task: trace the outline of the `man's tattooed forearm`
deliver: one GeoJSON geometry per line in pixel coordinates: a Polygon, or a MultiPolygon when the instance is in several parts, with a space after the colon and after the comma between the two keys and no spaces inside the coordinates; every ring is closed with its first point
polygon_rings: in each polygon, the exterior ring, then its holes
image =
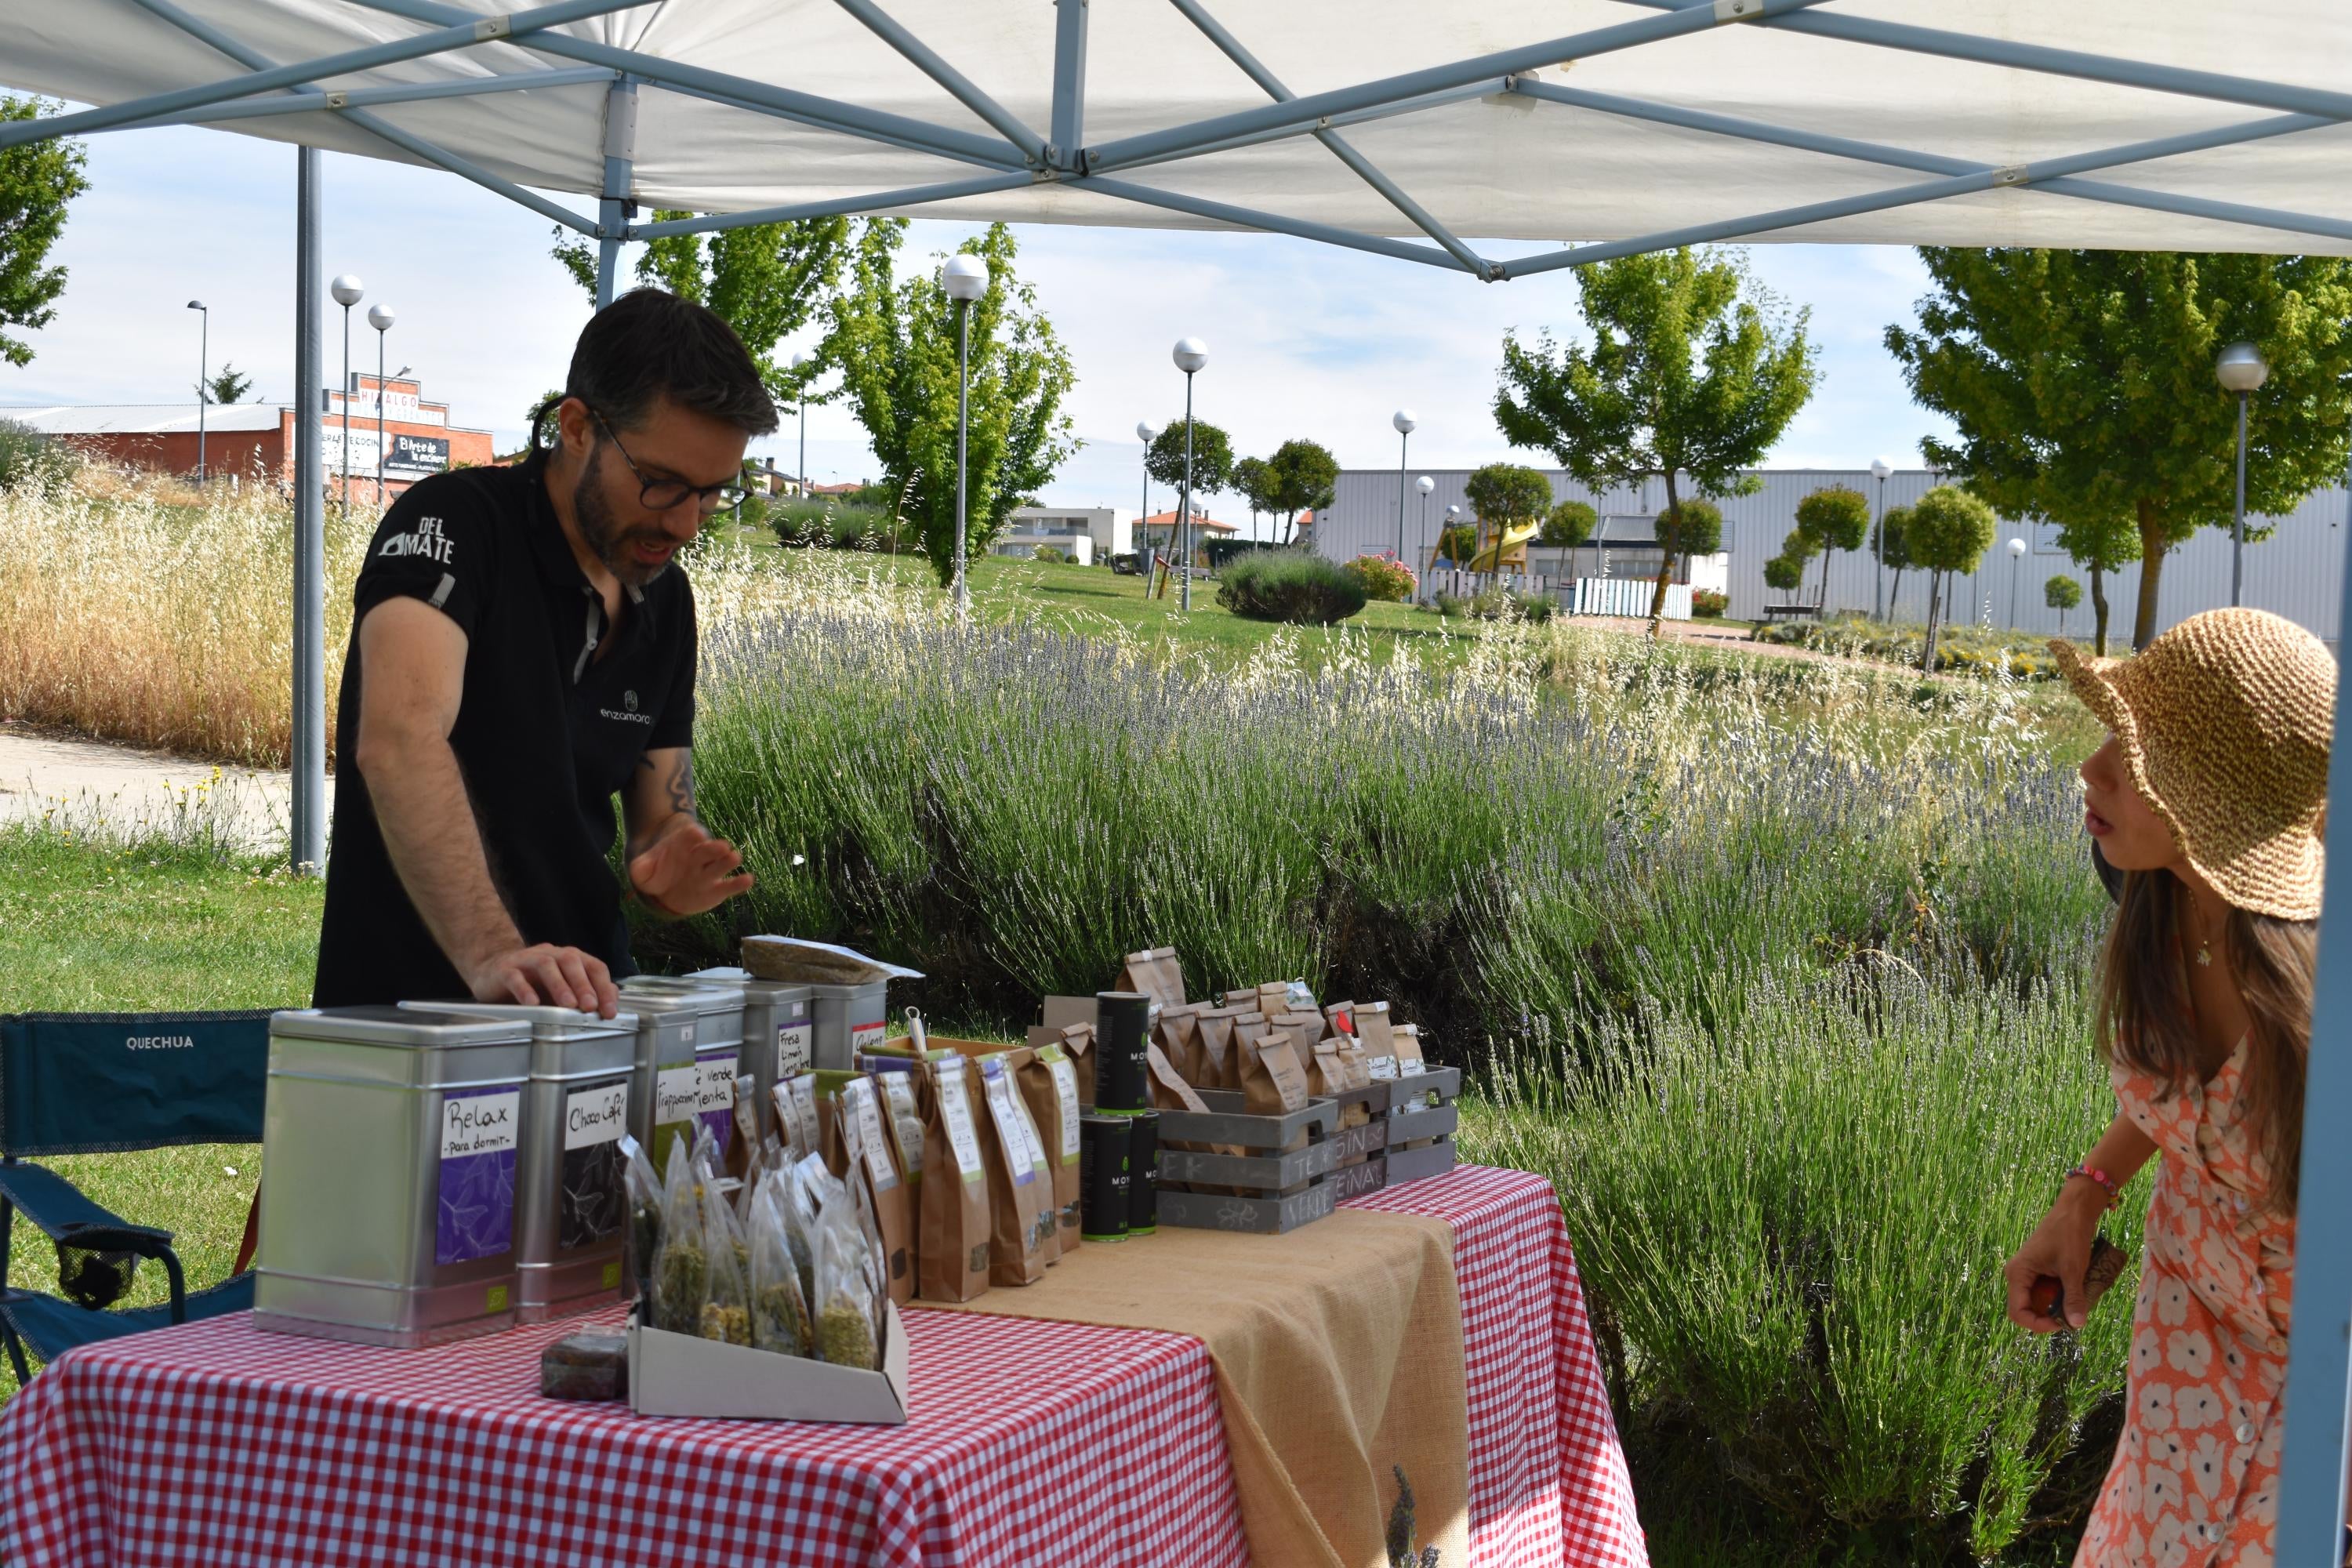
{"type": "Polygon", "coordinates": [[[695,795],[691,753],[688,750],[680,753],[677,763],[666,782],[670,803],[675,811],[691,816],[695,810],[695,795]]]}

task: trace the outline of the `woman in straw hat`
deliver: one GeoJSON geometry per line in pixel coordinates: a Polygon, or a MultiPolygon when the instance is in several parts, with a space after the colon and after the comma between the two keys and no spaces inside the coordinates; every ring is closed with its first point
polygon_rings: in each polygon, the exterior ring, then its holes
{"type": "Polygon", "coordinates": [[[2160,1152],[2135,1310],[2126,1424],[2075,1563],[2081,1568],[2165,1563],[2216,1568],[2268,1568],[2273,1562],[2304,1098],[2323,872],[2322,830],[2336,667],[2316,637],[2269,613],[2230,608],[2190,618],[2128,661],[2084,658],[2070,643],[2052,645],[2074,689],[2112,733],[2083,767],[2088,832],[2125,881],[2102,961],[2095,1024],[2120,1110],[2107,1131],[2064,1178],[2049,1213],[2006,1268],[2009,1316],[2036,1333],[2082,1326],[2097,1223],[2135,1172],[2160,1152]],[[2034,1288],[2047,1278],[2063,1292],[2054,1306],[2034,1288]]]}

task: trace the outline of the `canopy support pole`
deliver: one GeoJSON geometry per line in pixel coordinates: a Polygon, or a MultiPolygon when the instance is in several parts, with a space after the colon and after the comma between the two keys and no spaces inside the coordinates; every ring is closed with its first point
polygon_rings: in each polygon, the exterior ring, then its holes
{"type": "Polygon", "coordinates": [[[1044,139],[870,0],[836,0],[837,4],[971,111],[992,128],[1033,163],[1045,163],[1046,150],[1044,139]]]}
{"type": "Polygon", "coordinates": [[[644,0],[562,0],[558,3],[498,18],[469,16],[427,33],[289,65],[258,69],[225,80],[173,89],[68,115],[0,126],[0,146],[76,134],[312,82],[318,79],[352,73],[558,26],[563,23],[631,7],[644,0]]]}
{"type": "Polygon", "coordinates": [[[1097,191],[1135,203],[1202,216],[1219,223],[1290,236],[1482,276],[1447,252],[1434,247],[1192,196],[1107,177],[1087,176],[1063,182],[1066,188],[1097,191]]]}
{"type": "MultiPolygon", "coordinates": [[[[1420,229],[1482,279],[1489,275],[1490,265],[1335,132],[1326,126],[1313,131],[1315,138],[1420,229]]],[[[1289,101],[1297,96],[1196,0],[1172,0],[1177,8],[1262,89],[1277,101],[1289,101]]]]}
{"type": "Polygon", "coordinates": [[[1049,142],[1046,151],[1049,163],[1061,170],[1076,170],[1083,145],[1084,107],[1089,0],[1055,0],[1055,45],[1049,142]]]}
{"type": "MultiPolygon", "coordinates": [[[[1514,79],[1509,90],[1523,96],[1599,112],[1745,140],[1965,179],[1994,173],[2000,186],[2023,186],[2083,200],[2137,206],[2240,224],[2340,238],[2352,237],[2352,222],[2070,177],[2067,171],[2105,168],[2293,134],[2338,123],[2320,115],[2284,115],[2054,158],[2003,170],[1979,162],[1778,126],[1757,121],[1564,87],[1523,77],[1514,79]]],[[[1930,195],[1906,198],[1909,201],[1939,199],[1930,195]]]]}
{"type": "Polygon", "coordinates": [[[637,100],[635,81],[625,74],[614,79],[607,92],[604,110],[604,175],[596,233],[598,242],[595,305],[600,311],[613,302],[620,246],[627,234],[629,196],[632,188],[637,100]]]}
{"type": "Polygon", "coordinates": [[[1038,175],[1028,171],[1012,171],[956,181],[847,197],[629,226],[622,237],[632,240],[646,240],[671,236],[721,231],[743,226],[898,208],[995,192],[1041,182],[1038,175]]]}
{"type": "MultiPolygon", "coordinates": [[[[782,88],[562,33],[543,32],[513,40],[519,47],[632,74],[642,81],[716,96],[755,110],[855,136],[907,146],[938,155],[1003,168],[1021,163],[1002,141],[782,88]]],[[[365,8],[422,21],[450,24],[478,20],[477,14],[438,0],[352,0],[365,8]]]]}
{"type": "MultiPolygon", "coordinates": [[[[334,109],[355,109],[609,81],[614,73],[598,67],[573,67],[509,73],[487,78],[338,90],[333,103],[320,102],[318,89],[296,89],[309,96],[235,100],[107,129],[133,130],[183,124],[211,126],[236,121],[334,109]]],[[[152,12],[178,23],[179,18],[156,0],[135,0],[152,12]]]]}
{"type": "Polygon", "coordinates": [[[296,876],[318,875],[325,862],[325,726],[323,635],[324,583],[323,547],[324,486],[321,417],[324,393],[320,359],[323,311],[322,276],[321,153],[311,146],[298,148],[295,441],[293,458],[294,572],[289,860],[296,876]]]}
{"type": "MultiPolygon", "coordinates": [[[[282,112],[324,110],[337,114],[392,145],[584,234],[592,227],[571,211],[429,142],[393,126],[349,102],[355,94],[329,93],[311,82],[289,85],[288,97],[227,106],[231,109],[282,112]]],[[[270,58],[168,0],[135,0],[136,4],[233,60],[260,73],[278,68],[270,58]]],[[[138,126],[177,122],[181,116],[134,122],[138,126]]]]}
{"type": "MultiPolygon", "coordinates": [[[[2342,1134],[2352,1111],[2352,855],[2338,854],[2327,867],[2323,906],[2336,912],[2320,920],[2316,987],[2307,1063],[2300,1184],[2302,1215],[2294,1259],[2294,1301],[2287,1369],[2275,1562],[2326,1564],[2342,1560],[2348,1428],[2352,1422],[2352,1226],[2343,1220],[2342,1195],[2352,1191],[2352,1142],[2342,1134]]],[[[2352,811],[2352,770],[2339,744],[2329,781],[2329,813],[2339,823],[2352,811]]],[[[2352,681],[2337,681],[2335,720],[2338,737],[2352,731],[2352,681]]],[[[2352,617],[2352,570],[2346,571],[2340,617],[2352,617]]]]}

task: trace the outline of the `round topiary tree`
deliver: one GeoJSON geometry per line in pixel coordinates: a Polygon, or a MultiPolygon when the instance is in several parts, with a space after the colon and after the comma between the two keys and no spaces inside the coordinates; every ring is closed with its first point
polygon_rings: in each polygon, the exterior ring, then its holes
{"type": "Polygon", "coordinates": [[[2045,605],[2060,612],[2059,637],[2064,637],[2065,613],[2081,604],[2082,586],[2069,575],[2058,574],[2047,580],[2044,586],[2045,605]]]}
{"type": "Polygon", "coordinates": [[[1838,550],[1859,550],[1865,542],[1870,524],[1870,504],[1862,492],[1844,486],[1834,486],[1815,490],[1801,500],[1796,509],[1797,529],[1813,542],[1822,554],[1822,581],[1816,606],[1826,609],[1826,588],[1831,557],[1838,550]]]}
{"type": "Polygon", "coordinates": [[[1499,541],[1509,527],[1522,527],[1546,519],[1553,505],[1550,479],[1540,471],[1522,465],[1496,462],[1474,470],[1465,482],[1465,493],[1480,528],[1475,554],[1483,552],[1489,536],[1499,541]]]}
{"type": "Polygon", "coordinates": [[[1929,490],[1911,510],[1906,527],[1910,554],[1917,565],[1932,574],[1926,647],[1922,665],[1923,673],[1934,671],[1943,584],[1952,573],[1974,573],[1994,540],[1998,520],[1989,504],[1956,486],[1943,485],[1929,490]]]}
{"type": "Polygon", "coordinates": [[[1680,500],[1656,518],[1655,532],[1669,568],[1679,561],[1686,575],[1691,556],[1714,554],[1721,546],[1723,519],[1719,507],[1708,500],[1696,498],[1680,500]]]}
{"type": "Polygon", "coordinates": [[[1892,570],[1895,574],[1886,600],[1887,619],[1891,622],[1895,618],[1902,573],[1916,564],[1911,556],[1906,530],[1910,513],[1908,507],[1894,507],[1886,510],[1874,532],[1874,548],[1879,567],[1892,570]]]}
{"type": "Polygon", "coordinates": [[[1572,549],[1584,543],[1591,538],[1597,525],[1598,514],[1594,508],[1584,502],[1571,500],[1559,502],[1548,512],[1537,541],[1546,547],[1572,549]]]}
{"type": "Polygon", "coordinates": [[[1793,595],[1801,586],[1804,567],[1804,561],[1785,552],[1769,559],[1764,563],[1763,575],[1768,587],[1786,595],[1793,595]]]}

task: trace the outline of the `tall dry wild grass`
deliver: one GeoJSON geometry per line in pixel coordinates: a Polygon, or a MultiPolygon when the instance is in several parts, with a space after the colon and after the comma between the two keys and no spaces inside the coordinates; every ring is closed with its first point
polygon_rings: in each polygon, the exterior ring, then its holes
{"type": "MultiPolygon", "coordinates": [[[[181,484],[93,469],[57,490],[0,490],[0,532],[20,549],[30,569],[0,575],[0,713],[104,737],[252,765],[283,766],[289,752],[293,537],[290,508],[256,485],[198,495],[181,484]]],[[[327,683],[331,700],[348,633],[350,589],[374,519],[330,510],[326,531],[327,683]]]]}

